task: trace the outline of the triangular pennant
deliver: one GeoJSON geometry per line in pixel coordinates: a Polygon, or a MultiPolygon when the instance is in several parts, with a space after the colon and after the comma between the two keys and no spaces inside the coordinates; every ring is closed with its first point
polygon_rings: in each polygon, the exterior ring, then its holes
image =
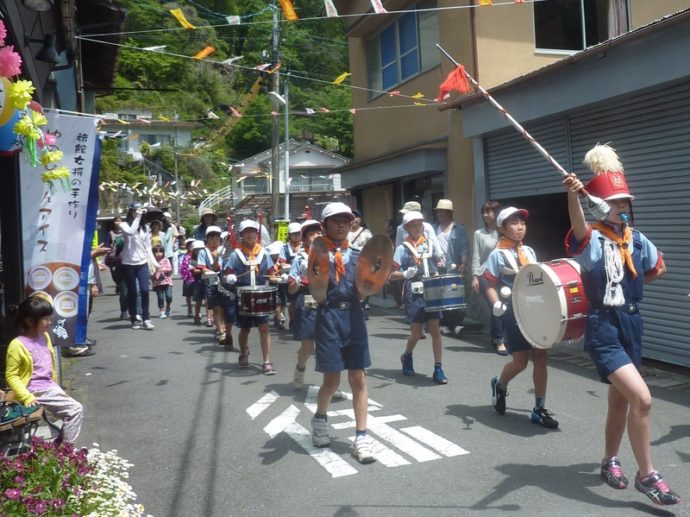
{"type": "Polygon", "coordinates": [[[387,13],[387,10],[383,7],[382,2],[381,0],[371,0],[371,4],[374,11],[379,14],[383,13],[387,13]]]}
{"type": "Polygon", "coordinates": [[[230,106],[229,109],[230,112],[233,117],[237,118],[241,118],[242,116],[242,115],[237,109],[232,106],[230,106]]]}
{"type": "Polygon", "coordinates": [[[479,5],[482,6],[491,6],[492,4],[492,0],[480,0],[479,5]]]}
{"type": "Polygon", "coordinates": [[[332,84],[337,85],[341,84],[345,79],[351,75],[349,72],[344,72],[338,76],[333,82],[332,80],[332,84]]]}
{"type": "Polygon", "coordinates": [[[424,94],[420,92],[417,92],[417,93],[411,96],[410,98],[415,99],[420,99],[424,97],[424,94]]]}
{"type": "Polygon", "coordinates": [[[209,45],[195,54],[193,57],[196,60],[200,60],[206,57],[215,52],[216,49],[212,46],[209,45]]]}
{"type": "Polygon", "coordinates": [[[219,119],[219,116],[209,109],[207,112],[207,117],[210,119],[219,119]]]}
{"type": "Polygon", "coordinates": [[[239,25],[241,21],[239,16],[234,15],[230,15],[225,17],[226,21],[227,21],[228,25],[239,25]]]}
{"type": "Polygon", "coordinates": [[[183,28],[188,29],[195,29],[196,27],[189,22],[186,18],[181,8],[176,8],[178,9],[173,9],[169,11],[174,18],[178,21],[183,28]]]}
{"type": "Polygon", "coordinates": [[[353,114],[353,115],[356,113],[356,109],[355,108],[351,108],[350,110],[349,108],[349,112],[353,114]]]}
{"type": "Polygon", "coordinates": [[[337,17],[338,15],[337,9],[334,5],[332,0],[324,0],[324,4],[326,12],[327,17],[337,17]]]}
{"type": "Polygon", "coordinates": [[[297,14],[290,0],[279,0],[283,13],[287,21],[293,21],[298,20],[297,14]]]}
{"type": "Polygon", "coordinates": [[[325,107],[321,107],[320,109],[319,107],[319,111],[325,113],[327,113],[331,111],[329,109],[325,107]]]}
{"type": "Polygon", "coordinates": [[[307,115],[311,115],[315,114],[315,110],[311,109],[313,108],[305,107],[305,111],[307,115]]]}
{"type": "Polygon", "coordinates": [[[399,96],[401,92],[399,90],[396,90],[388,92],[388,94],[390,97],[399,96]]]}
{"type": "Polygon", "coordinates": [[[467,79],[465,75],[465,71],[463,65],[458,65],[447,77],[445,81],[439,86],[439,94],[436,100],[438,101],[447,98],[451,91],[456,91],[462,94],[468,93],[471,89],[467,79]]]}

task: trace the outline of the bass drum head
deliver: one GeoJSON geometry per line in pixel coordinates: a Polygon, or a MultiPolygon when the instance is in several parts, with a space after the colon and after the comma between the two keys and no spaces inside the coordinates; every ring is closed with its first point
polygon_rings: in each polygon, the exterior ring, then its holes
{"type": "Polygon", "coordinates": [[[547,264],[529,264],[520,269],[515,278],[512,294],[512,304],[516,320],[523,335],[533,346],[543,349],[548,349],[562,340],[567,320],[567,309],[559,278],[547,264]]]}

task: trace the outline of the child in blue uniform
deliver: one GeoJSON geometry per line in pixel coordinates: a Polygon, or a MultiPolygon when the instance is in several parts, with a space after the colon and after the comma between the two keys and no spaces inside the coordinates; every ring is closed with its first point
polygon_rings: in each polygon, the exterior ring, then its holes
{"type": "Polygon", "coordinates": [[[222,266],[220,258],[219,248],[221,244],[221,228],[217,226],[209,226],[206,230],[206,246],[199,252],[197,260],[197,267],[202,269],[202,280],[201,284],[203,288],[208,310],[212,312],[216,329],[215,338],[221,346],[225,342],[226,334],[224,327],[223,314],[218,287],[219,277],[222,271],[222,266]]]}
{"type": "Polygon", "coordinates": [[[505,365],[500,375],[491,380],[492,403],[496,411],[501,415],[505,414],[508,383],[526,368],[531,355],[533,366],[533,377],[535,396],[535,405],[531,413],[531,421],[547,428],[557,428],[559,424],[545,407],[547,384],[547,350],[534,348],[523,336],[517,324],[509,296],[517,271],[524,265],[537,262],[533,249],[522,244],[527,229],[526,222],[528,210],[509,207],[502,210],[497,217],[497,225],[502,236],[496,247],[487,258],[484,276],[488,284],[487,293],[494,315],[502,318],[506,339],[507,348],[512,357],[512,361],[505,365]],[[499,291],[502,295],[499,299],[499,291]]]}
{"type": "Polygon", "coordinates": [[[273,263],[273,269],[268,272],[269,280],[277,289],[276,304],[274,315],[274,327],[281,329],[285,329],[285,323],[284,308],[286,308],[288,300],[287,281],[288,274],[282,272],[282,268],[279,263],[280,252],[284,244],[282,241],[273,241],[267,248],[273,263]]]}
{"type": "Polygon", "coordinates": [[[653,467],[650,442],[649,416],[652,402],[650,392],[639,371],[642,354],[642,317],[639,310],[644,284],[662,276],[666,270],[662,254],[642,233],[627,226],[631,215],[631,196],[618,157],[608,145],[597,145],[585,155],[585,162],[597,176],[585,186],[588,192],[607,201],[611,209],[605,220],[591,225],[587,223],[577,193],[584,187],[573,173],[563,181],[568,193],[568,207],[572,227],[566,238],[566,248],[580,264],[584,289],[590,304],[585,334],[585,346],[596,367],[602,381],[610,384],[608,392],[608,411],[605,428],[605,450],[600,472],[603,479],[613,488],[622,489],[627,487],[628,481],[622,470],[618,454],[626,424],[630,441],[638,466],[634,486],[658,505],[671,505],[679,503],[681,499],[653,467]]]}
{"type": "Polygon", "coordinates": [[[393,280],[404,279],[403,297],[406,314],[406,321],[410,326],[410,335],[407,341],[405,352],[401,355],[402,373],[407,376],[415,375],[413,364],[413,351],[423,333],[423,326],[426,322],[432,338],[432,347],[434,358],[434,369],[432,377],[437,384],[447,384],[447,379],[442,368],[442,339],[440,329],[441,312],[426,312],[425,305],[423,279],[437,274],[439,260],[441,259],[436,245],[424,236],[424,217],[422,213],[417,211],[411,211],[404,214],[403,221],[403,228],[408,234],[401,245],[396,248],[393,260],[393,272],[390,277],[393,280]]]}
{"type": "Polygon", "coordinates": [[[365,369],[371,365],[363,307],[355,287],[355,277],[357,257],[349,248],[347,237],[354,216],[348,206],[339,202],[327,204],[322,213],[324,233],[324,238],[330,250],[329,284],[325,303],[318,305],[315,331],[316,353],[316,370],[323,373],[323,383],[319,391],[316,412],[312,422],[312,439],[315,446],[324,447],[330,445],[327,411],[333,395],[339,387],[341,371],[348,370],[348,380],[352,390],[356,432],[354,443],[354,455],[360,463],[372,463],[376,460],[373,454],[373,443],[366,430],[368,403],[368,393],[365,369]]]}
{"type": "MultiPolygon", "coordinates": [[[[291,266],[293,262],[302,249],[302,224],[297,222],[293,222],[288,225],[288,241],[281,248],[278,260],[280,267],[291,266]]],[[[296,309],[295,302],[297,296],[289,293],[287,295],[287,303],[290,329],[292,329],[296,309]]]]}
{"type": "MultiPolygon", "coordinates": [[[[254,276],[254,286],[265,285],[266,277],[273,269],[273,263],[267,252],[258,242],[259,223],[249,220],[245,220],[240,224],[239,233],[242,241],[239,248],[235,249],[224,265],[224,284],[228,286],[247,286],[252,285],[252,276],[254,276]]],[[[247,368],[249,364],[248,358],[249,352],[248,341],[249,333],[252,327],[258,327],[263,358],[263,374],[272,376],[276,371],[270,359],[271,345],[271,338],[269,333],[268,316],[243,316],[238,312],[236,317],[237,325],[240,329],[238,340],[239,340],[240,354],[237,365],[241,368],[247,368]]]]}

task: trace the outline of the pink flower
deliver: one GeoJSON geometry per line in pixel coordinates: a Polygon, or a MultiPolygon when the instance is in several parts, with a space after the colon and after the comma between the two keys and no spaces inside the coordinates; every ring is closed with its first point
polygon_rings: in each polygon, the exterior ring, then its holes
{"type": "Polygon", "coordinates": [[[21,491],[19,489],[7,488],[4,493],[7,498],[10,499],[15,500],[19,500],[21,495],[21,491]]]}
{"type": "Polygon", "coordinates": [[[0,46],[4,46],[5,40],[7,34],[5,26],[3,21],[1,19],[0,22],[0,46]]]}
{"type": "Polygon", "coordinates": [[[0,77],[9,77],[19,75],[21,72],[21,66],[22,60],[18,53],[14,52],[14,47],[12,45],[0,48],[0,77]]]}
{"type": "Polygon", "coordinates": [[[24,477],[20,476],[16,476],[13,480],[16,485],[23,485],[25,480],[24,477]]]}

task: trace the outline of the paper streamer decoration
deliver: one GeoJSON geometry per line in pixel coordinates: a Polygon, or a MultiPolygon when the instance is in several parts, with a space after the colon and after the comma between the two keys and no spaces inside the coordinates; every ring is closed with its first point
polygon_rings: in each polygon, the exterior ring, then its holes
{"type": "Polygon", "coordinates": [[[345,72],[341,74],[333,81],[332,80],[332,84],[336,85],[340,85],[345,79],[351,75],[351,73],[347,72],[345,72]]]}
{"type": "Polygon", "coordinates": [[[297,14],[291,1],[289,0],[279,0],[282,9],[285,17],[287,21],[293,21],[298,20],[297,14]]]}
{"type": "Polygon", "coordinates": [[[337,17],[338,15],[337,9],[334,5],[332,0],[324,0],[324,4],[327,16],[328,17],[337,17]]]}
{"type": "Polygon", "coordinates": [[[196,29],[196,27],[189,22],[186,18],[181,8],[176,8],[178,9],[173,9],[169,11],[174,18],[178,21],[183,28],[188,29],[196,29]]]}
{"type": "Polygon", "coordinates": [[[371,0],[371,3],[372,7],[375,12],[380,14],[389,12],[383,7],[381,0],[371,0]]]}
{"type": "Polygon", "coordinates": [[[215,52],[216,49],[212,46],[209,45],[195,54],[193,57],[196,60],[200,60],[206,57],[215,52]]]}

